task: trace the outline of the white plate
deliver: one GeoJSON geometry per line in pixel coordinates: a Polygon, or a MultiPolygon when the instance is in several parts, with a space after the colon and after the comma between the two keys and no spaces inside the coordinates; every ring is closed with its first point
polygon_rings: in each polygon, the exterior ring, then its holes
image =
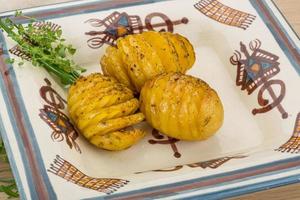
{"type": "MultiPolygon", "coordinates": [[[[84,138],[73,133],[71,125],[67,124],[68,130],[59,134],[55,128],[59,128],[54,119],[59,116],[65,121],[66,108],[51,110],[53,100],[63,102],[59,96],[66,100],[67,90],[62,88],[46,71],[40,68],[33,68],[29,62],[22,67],[8,65],[3,62],[8,57],[17,57],[7,51],[16,44],[0,32],[0,41],[3,51],[0,61],[1,78],[0,83],[1,92],[0,97],[0,127],[19,189],[22,198],[35,199],[78,199],[100,197],[104,199],[117,198],[168,198],[199,197],[215,199],[228,197],[298,181],[300,158],[297,154],[300,148],[300,103],[299,89],[300,62],[299,39],[270,0],[217,1],[213,0],[173,0],[169,1],[149,0],[106,1],[97,0],[66,3],[24,10],[24,14],[40,19],[48,20],[62,27],[64,37],[77,48],[76,62],[87,69],[87,74],[100,71],[99,60],[109,42],[112,35],[107,31],[102,35],[92,36],[86,33],[93,31],[106,31],[103,27],[94,27],[86,20],[93,19],[104,20],[108,27],[123,17],[130,21],[134,33],[147,30],[147,19],[158,30],[163,29],[179,33],[187,37],[194,46],[196,53],[196,63],[188,73],[205,80],[217,91],[223,103],[225,111],[225,122],[216,135],[203,142],[184,142],[157,135],[146,123],[138,125],[148,130],[149,134],[143,141],[127,150],[120,152],[110,152],[97,149],[84,140],[84,138]],[[251,86],[247,85],[242,77],[250,77],[257,81],[251,86]],[[260,66],[264,69],[265,78],[254,73],[260,66]],[[241,44],[245,45],[248,53],[242,52],[241,44]],[[243,74],[244,67],[250,70],[243,74]],[[250,87],[257,86],[252,92],[250,87]]],[[[18,23],[27,23],[26,19],[16,18],[18,23]]],[[[8,16],[14,13],[4,13],[0,16],[8,16]]]]}

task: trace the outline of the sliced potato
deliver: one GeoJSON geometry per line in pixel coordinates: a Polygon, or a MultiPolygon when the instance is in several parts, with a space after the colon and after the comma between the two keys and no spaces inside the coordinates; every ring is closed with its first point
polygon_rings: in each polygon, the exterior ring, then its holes
{"type": "Polygon", "coordinates": [[[106,95],[99,98],[98,99],[98,100],[93,101],[90,103],[77,108],[76,113],[76,121],[79,116],[80,119],[82,114],[83,115],[86,113],[93,112],[94,110],[98,110],[104,108],[104,107],[108,107],[122,103],[131,99],[134,97],[132,94],[124,93],[126,92],[114,91],[112,90],[106,95]]]}
{"type": "Polygon", "coordinates": [[[117,39],[117,47],[108,47],[106,54],[102,57],[100,62],[103,72],[108,75],[112,76],[122,83],[129,87],[130,89],[134,89],[136,93],[139,93],[142,87],[146,81],[164,72],[180,72],[184,73],[192,66],[195,61],[195,56],[193,47],[187,39],[177,34],[169,33],[163,33],[150,31],[148,32],[144,32],[140,34],[130,35],[117,39]]]}
{"type": "Polygon", "coordinates": [[[213,135],[221,126],[223,122],[224,113],[221,101],[217,94],[208,84],[201,80],[194,77],[172,72],[174,73],[165,73],[155,77],[155,78],[146,82],[141,91],[140,96],[140,110],[145,115],[147,122],[151,124],[154,128],[171,137],[184,140],[203,140],[213,135]]]}
{"type": "Polygon", "coordinates": [[[120,53],[116,48],[112,47],[108,47],[106,50],[106,54],[110,56],[103,56],[103,60],[102,58],[101,61],[102,70],[105,75],[109,75],[112,76],[120,82],[126,85],[128,88],[133,89],[132,86],[132,84],[125,66],[123,65],[125,65],[121,57],[120,53]],[[113,67],[107,67],[109,66],[115,66],[113,67]]]}
{"type": "Polygon", "coordinates": [[[83,112],[78,118],[77,125],[79,129],[83,129],[87,127],[88,126],[97,126],[97,124],[105,121],[111,119],[113,119],[133,114],[138,108],[139,104],[138,100],[134,98],[132,99],[122,103],[103,108],[98,108],[91,111],[85,112],[83,112]]]}
{"type": "MultiPolygon", "coordinates": [[[[130,37],[128,35],[127,37],[123,39],[118,41],[117,44],[119,50],[123,60],[125,64],[124,67],[126,69],[129,76],[133,84],[133,88],[138,91],[143,85],[146,79],[145,74],[144,76],[142,69],[138,65],[137,57],[138,58],[137,52],[134,47],[130,45],[130,40],[129,42],[130,37]]],[[[110,66],[113,67],[115,66],[110,66]]]]}
{"type": "Polygon", "coordinates": [[[163,73],[166,69],[167,72],[178,71],[179,69],[179,65],[178,56],[176,55],[175,48],[171,42],[169,41],[168,37],[164,37],[164,34],[157,32],[150,31],[142,34],[139,36],[142,36],[148,44],[152,44],[151,45],[161,61],[161,62],[165,68],[165,70],[158,73],[163,73]]]}
{"type": "Polygon", "coordinates": [[[152,78],[154,74],[159,74],[164,72],[164,67],[161,60],[158,55],[156,49],[149,43],[144,39],[143,35],[139,34],[131,37],[129,37],[131,42],[131,44],[134,48],[137,54],[136,60],[138,61],[138,67],[139,65],[142,71],[145,75],[146,79],[145,81],[152,78]]]}
{"type": "Polygon", "coordinates": [[[90,140],[91,143],[96,146],[107,150],[114,150],[112,151],[127,149],[145,136],[145,131],[135,129],[133,130],[128,130],[124,131],[124,130],[112,132],[104,135],[97,135],[93,136],[90,140]]]}
{"type": "Polygon", "coordinates": [[[68,104],[68,109],[72,120],[77,128],[85,138],[97,147],[109,150],[119,150],[127,148],[131,146],[145,135],[144,131],[137,129],[128,129],[128,128],[144,120],[144,114],[137,112],[139,105],[139,101],[134,97],[133,92],[124,85],[115,81],[114,79],[98,74],[92,74],[88,76],[80,78],[74,85],[72,85],[69,91],[68,104]]]}
{"type": "Polygon", "coordinates": [[[183,35],[176,34],[176,36],[179,40],[183,41],[185,45],[184,46],[186,47],[188,54],[187,59],[188,57],[189,64],[186,68],[186,70],[192,67],[195,61],[195,54],[193,46],[191,44],[188,39],[182,36],[183,35]]]}
{"type": "Polygon", "coordinates": [[[179,67],[179,72],[184,73],[189,69],[189,62],[188,57],[189,55],[188,50],[183,41],[179,39],[178,38],[176,34],[168,33],[170,32],[167,32],[163,33],[164,37],[168,38],[171,42],[175,48],[176,52],[177,52],[179,67]]]}

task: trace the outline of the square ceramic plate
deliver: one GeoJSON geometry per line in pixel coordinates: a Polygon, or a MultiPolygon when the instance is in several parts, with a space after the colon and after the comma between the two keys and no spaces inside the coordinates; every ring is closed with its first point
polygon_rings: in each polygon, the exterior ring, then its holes
{"type": "MultiPolygon", "coordinates": [[[[67,119],[65,101],[68,90],[63,88],[42,68],[33,68],[29,62],[22,67],[5,64],[4,60],[9,57],[18,59],[13,48],[15,43],[0,32],[1,57],[0,55],[1,87],[0,102],[1,111],[0,122],[1,131],[22,199],[116,199],[167,198],[172,199],[202,197],[206,199],[215,199],[229,197],[299,181],[300,175],[300,157],[297,153],[300,149],[300,101],[299,89],[300,62],[299,39],[270,0],[172,0],[168,1],[150,0],[126,0],[108,1],[94,0],[60,4],[23,10],[25,14],[41,20],[47,20],[62,27],[64,37],[77,48],[76,62],[87,69],[87,74],[100,71],[99,60],[107,45],[113,44],[118,34],[115,29],[123,24],[130,35],[147,30],[168,31],[179,33],[187,37],[194,46],[196,53],[196,63],[187,73],[204,79],[217,91],[222,100],[225,110],[225,122],[216,135],[205,141],[199,142],[185,142],[162,136],[145,123],[140,125],[149,132],[141,142],[129,149],[121,152],[109,152],[94,148],[75,132],[67,119]],[[64,106],[58,107],[58,102],[64,106]]],[[[26,18],[13,18],[17,23],[28,23],[26,18]]],[[[12,16],[14,13],[4,13],[0,16],[12,16]]]]}

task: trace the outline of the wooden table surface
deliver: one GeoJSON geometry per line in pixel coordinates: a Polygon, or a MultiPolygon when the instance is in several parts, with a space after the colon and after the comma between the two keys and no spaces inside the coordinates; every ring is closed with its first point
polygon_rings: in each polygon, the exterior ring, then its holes
{"type": "MultiPolygon", "coordinates": [[[[295,184],[281,187],[267,190],[259,192],[253,193],[239,197],[233,198],[230,200],[270,200],[268,199],[277,200],[300,200],[300,182],[299,184],[295,184]]],[[[300,35],[300,0],[273,0],[278,6],[297,33],[300,35]]],[[[53,3],[66,1],[68,0],[50,0],[46,1],[38,0],[9,0],[9,3],[3,3],[8,1],[6,0],[0,0],[0,12],[16,9],[48,4],[53,3]]],[[[0,199],[4,199],[8,198],[5,195],[0,193],[0,199]]],[[[0,169],[6,165],[0,162],[0,169]]]]}

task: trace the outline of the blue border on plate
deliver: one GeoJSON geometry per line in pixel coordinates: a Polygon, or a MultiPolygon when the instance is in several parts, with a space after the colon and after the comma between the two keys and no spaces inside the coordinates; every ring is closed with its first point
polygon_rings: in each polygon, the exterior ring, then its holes
{"type": "MultiPolygon", "coordinates": [[[[2,118],[1,119],[1,114],[0,116],[0,131],[1,137],[4,143],[6,152],[8,157],[10,166],[12,170],[13,175],[15,179],[15,181],[17,185],[19,194],[22,199],[26,199],[26,198],[23,186],[21,180],[19,172],[17,168],[16,162],[13,156],[11,155],[13,155],[11,146],[9,145],[9,141],[7,135],[2,131],[5,130],[2,118]]],[[[1,87],[1,82],[2,80],[0,78],[0,85],[1,87]]]]}
{"type": "MultiPolygon", "coordinates": [[[[37,158],[38,164],[42,174],[43,179],[47,187],[48,193],[51,199],[56,197],[48,176],[44,176],[46,173],[45,167],[40,151],[39,147],[37,143],[33,129],[30,122],[28,114],[26,111],[25,105],[21,94],[19,85],[16,79],[16,75],[14,70],[10,70],[10,76],[14,85],[14,90],[17,96],[17,100],[21,110],[23,114],[24,119],[26,128],[30,136],[34,151],[35,155],[37,158]]],[[[19,146],[21,158],[24,165],[24,169],[26,178],[29,186],[33,184],[32,173],[30,169],[30,163],[24,151],[22,151],[25,147],[25,146],[22,140],[17,140],[20,135],[20,131],[17,125],[12,111],[13,107],[9,99],[3,80],[1,78],[0,85],[1,91],[6,105],[7,111],[9,115],[10,121],[12,125],[18,146],[19,146]]],[[[9,56],[6,43],[2,32],[0,32],[0,41],[2,45],[4,58],[9,58],[9,56]]],[[[37,192],[31,186],[29,190],[32,199],[37,199],[38,197],[37,192]]],[[[3,125],[4,130],[0,129],[4,136],[7,133],[3,125]]],[[[13,66],[9,64],[8,67],[9,69],[13,69],[13,66]]],[[[10,158],[14,154],[8,154],[10,158]]],[[[9,146],[10,145],[5,145],[5,147],[9,146]]],[[[20,185],[20,183],[17,184],[20,185]]]]}
{"type": "Polygon", "coordinates": [[[300,179],[300,173],[299,175],[291,176],[286,177],[274,180],[263,182],[258,183],[235,188],[235,189],[222,190],[215,192],[210,193],[201,195],[196,195],[189,197],[184,198],[184,199],[189,200],[197,200],[201,199],[210,200],[217,200],[221,199],[234,197],[246,194],[265,190],[291,184],[294,183],[298,183],[300,179]]]}
{"type": "MultiPolygon", "coordinates": [[[[238,174],[250,171],[255,171],[255,170],[291,162],[300,161],[300,156],[290,158],[272,162],[266,164],[262,164],[251,167],[236,170],[215,175],[213,175],[191,179],[179,182],[162,185],[150,187],[149,188],[139,189],[136,191],[131,191],[118,193],[103,197],[103,199],[109,199],[120,198],[125,195],[130,195],[139,193],[137,191],[141,192],[145,192],[154,191],[157,189],[167,188],[168,187],[172,188],[174,186],[179,186],[183,184],[187,185],[191,183],[200,182],[210,180],[216,178],[220,178],[238,174]]],[[[294,167],[288,168],[259,174],[226,182],[218,183],[212,186],[205,186],[200,188],[187,190],[179,192],[174,192],[174,194],[183,194],[202,190],[212,188],[218,186],[222,186],[230,184],[238,183],[238,182],[250,180],[255,178],[259,178],[286,172],[294,170],[300,169],[300,166],[296,166],[294,167]]],[[[300,175],[295,175],[290,177],[294,177],[293,182],[300,182],[298,178],[300,175]]],[[[161,196],[154,196],[153,198],[171,197],[172,195],[165,194],[161,196]]],[[[93,198],[87,198],[84,200],[96,200],[97,197],[93,198]]],[[[218,194],[221,191],[213,192],[218,194]]],[[[230,190],[235,190],[234,188],[230,190]]],[[[206,195],[210,193],[206,193],[206,195]]]]}
{"type": "MultiPolygon", "coordinates": [[[[15,121],[13,116],[12,108],[9,102],[10,102],[3,79],[0,78],[0,87],[2,94],[7,110],[12,127],[15,137],[18,138],[19,132],[15,121]]],[[[27,170],[29,169],[29,163],[25,156],[22,155],[22,151],[24,148],[23,142],[20,140],[16,139],[19,148],[19,152],[21,156],[22,162],[24,166],[24,169],[27,182],[28,185],[32,185],[33,183],[31,176],[31,172],[27,170]]],[[[12,152],[10,145],[6,145],[6,142],[5,144],[5,148],[10,150],[7,153],[8,157],[10,158],[9,162],[15,163],[14,158],[12,162],[13,155],[12,152]]],[[[1,134],[4,139],[8,142],[8,138],[6,137],[7,131],[6,133],[5,127],[1,120],[2,126],[0,127],[1,129],[1,134]]],[[[0,43],[1,44],[2,44],[3,52],[3,58],[5,59],[9,58],[6,46],[6,44],[4,43],[0,43]]],[[[4,41],[4,38],[2,32],[0,32],[0,41],[4,41]]],[[[30,189],[30,195],[32,196],[36,196],[36,193],[33,193],[30,189]]],[[[17,185],[21,185],[21,182],[17,182],[16,181],[17,185]]],[[[16,179],[20,181],[20,177],[16,178],[16,179]]],[[[10,69],[13,66],[9,65],[8,65],[10,69]]],[[[0,117],[2,121],[1,113],[0,117]]],[[[19,177],[19,173],[17,173],[18,175],[19,177]]],[[[23,187],[22,190],[24,190],[23,187]]]]}
{"type": "MultiPolygon", "coordinates": [[[[280,47],[284,53],[288,58],[288,59],[300,77],[300,66],[298,62],[293,58],[288,49],[277,33],[278,33],[270,23],[269,25],[267,18],[256,3],[257,0],[249,0],[252,5],[260,16],[265,24],[268,28],[272,34],[274,38],[277,42],[280,47]]],[[[282,30],[289,41],[293,46],[299,55],[300,53],[300,48],[296,45],[278,19],[274,14],[272,11],[272,10],[268,5],[265,0],[260,0],[264,5],[270,12],[271,16],[276,22],[276,24],[280,26],[281,30],[282,30]]],[[[277,8],[276,4],[272,1],[271,1],[275,6],[277,10],[277,8]]],[[[299,39],[298,35],[296,34],[295,34],[298,39],[299,39]]],[[[287,22],[288,26],[290,26],[289,22],[288,24],[287,22]]],[[[292,29],[293,32],[295,33],[296,32],[292,29]]],[[[282,15],[281,11],[280,14],[282,15]]],[[[286,20],[285,18],[282,19],[286,20]]]]}
{"type": "MultiPolygon", "coordinates": [[[[65,13],[57,15],[50,16],[44,17],[39,18],[39,20],[45,20],[70,16],[85,14],[101,11],[104,11],[114,9],[123,8],[132,6],[136,6],[150,4],[159,2],[174,1],[172,0],[140,0],[140,2],[130,2],[124,3],[120,5],[114,6],[110,6],[100,9],[97,8],[93,9],[85,10],[81,12],[71,13],[65,13]]],[[[55,11],[59,9],[68,8],[76,8],[82,6],[90,6],[99,4],[100,2],[102,3],[114,1],[115,0],[97,0],[99,1],[91,2],[82,2],[81,4],[75,5],[64,6],[64,4],[67,4],[71,2],[64,3],[60,3],[62,7],[52,8],[47,8],[43,10],[43,7],[49,6],[53,6],[52,5],[40,6],[41,10],[35,11],[27,12],[26,13],[26,8],[24,13],[27,15],[27,14],[32,15],[38,14],[44,11],[55,11]]],[[[31,20],[29,19],[21,19],[16,21],[18,22],[16,23],[27,23],[31,20]]],[[[15,17],[12,15],[4,15],[0,17],[0,18],[7,17],[15,17]]],[[[60,5],[58,4],[52,4],[55,5],[60,5]]],[[[27,8],[27,9],[31,9],[32,8],[27,8]]],[[[36,7],[34,8],[38,8],[40,7],[36,7]]],[[[0,14],[4,14],[2,13],[0,13],[0,14]]]]}
{"type": "MultiPolygon", "coordinates": [[[[77,14],[87,13],[94,12],[102,10],[106,10],[119,8],[123,7],[130,6],[145,4],[163,1],[165,0],[144,0],[144,1],[137,3],[132,3],[124,5],[121,5],[117,7],[106,8],[104,9],[90,10],[87,12],[78,12],[77,14]]],[[[26,112],[25,116],[27,117],[25,118],[26,124],[26,128],[29,128],[29,132],[33,138],[33,143],[35,150],[40,150],[39,149],[37,145],[29,119],[29,118],[26,112]]],[[[43,18],[43,19],[47,19],[60,17],[74,15],[76,14],[69,14],[65,13],[67,14],[55,16],[47,18],[43,18]]],[[[22,111],[26,111],[22,97],[19,101],[23,102],[20,104],[21,108],[22,111]]],[[[20,93],[18,84],[15,85],[18,98],[21,93],[20,93]]],[[[271,31],[274,36],[276,38],[277,35],[274,31],[272,32],[272,28],[265,22],[267,26],[271,31]]],[[[42,173],[43,178],[49,179],[48,178],[48,176],[44,169],[42,173]]],[[[89,3],[83,3],[78,5],[74,5],[74,7],[79,7],[83,5],[87,5],[89,3]]],[[[11,156],[13,155],[11,151],[9,149],[8,153],[10,158],[14,158],[11,156]]],[[[14,123],[14,119],[10,115],[10,120],[13,126],[14,123]]],[[[52,188],[50,181],[48,185],[47,183],[47,189],[52,188]]],[[[282,26],[275,16],[273,16],[275,20],[277,20],[278,24],[282,27],[282,26]]],[[[15,82],[16,84],[16,78],[14,73],[12,73],[15,82]]],[[[57,8],[53,8],[53,10],[60,9],[64,6],[62,6],[57,8]]],[[[2,130],[5,127],[0,127],[5,136],[6,133],[4,129],[4,133],[2,130]]],[[[95,3],[104,2],[106,1],[101,1],[93,2],[91,4],[95,3]]],[[[24,152],[20,152],[23,159],[24,154],[24,152]]],[[[20,182],[20,177],[16,177],[17,182],[19,180],[20,182]]],[[[9,113],[11,112],[11,108],[10,106],[8,111],[9,113]]],[[[168,184],[164,186],[166,187],[171,185],[173,184],[168,184]]],[[[7,141],[6,143],[6,147],[9,146],[7,141]]],[[[18,172],[15,172],[15,175],[18,176],[18,172]]],[[[17,171],[17,167],[12,169],[17,171]]],[[[257,184],[257,188],[260,188],[259,184],[257,184]]],[[[22,185],[19,181],[18,186],[22,185]]],[[[37,12],[31,12],[33,13],[37,13],[40,11],[35,11],[37,12]]],[[[245,191],[241,194],[247,193],[247,191],[245,191]]],[[[290,42],[295,43],[291,39],[290,42]]],[[[17,132],[13,133],[17,136],[17,132]]],[[[223,175],[225,175],[229,173],[225,173],[221,175],[223,175]]],[[[287,55],[290,60],[290,55],[287,55]]],[[[18,144],[20,149],[22,149],[19,144],[18,144]]],[[[217,175],[213,177],[216,177],[221,176],[217,175]]],[[[41,156],[40,154],[39,158],[40,160],[41,156]]],[[[240,195],[237,192],[236,195],[240,195]]],[[[68,8],[72,7],[73,6],[69,6],[68,8]]],[[[282,44],[280,47],[283,48],[282,44]]],[[[39,154],[41,153],[38,151],[38,155],[39,154]]],[[[42,166],[44,166],[43,163],[42,161],[42,166]]],[[[266,8],[270,9],[268,6],[266,8]]],[[[287,54],[286,50],[284,52],[287,54]]],[[[3,94],[5,94],[5,90],[3,94]]],[[[55,195],[54,190],[53,193],[55,195]]],[[[140,191],[139,189],[137,192],[140,191]]],[[[252,0],[250,0],[251,3],[252,0]]],[[[61,4],[64,5],[64,3],[61,4]]],[[[39,164],[41,164],[40,161],[39,164]]],[[[264,19],[262,16],[261,17],[264,19]]],[[[278,41],[277,42],[280,44],[278,41]]],[[[298,158],[300,157],[295,157],[298,158]]],[[[295,177],[297,176],[292,176],[295,177]]]]}

